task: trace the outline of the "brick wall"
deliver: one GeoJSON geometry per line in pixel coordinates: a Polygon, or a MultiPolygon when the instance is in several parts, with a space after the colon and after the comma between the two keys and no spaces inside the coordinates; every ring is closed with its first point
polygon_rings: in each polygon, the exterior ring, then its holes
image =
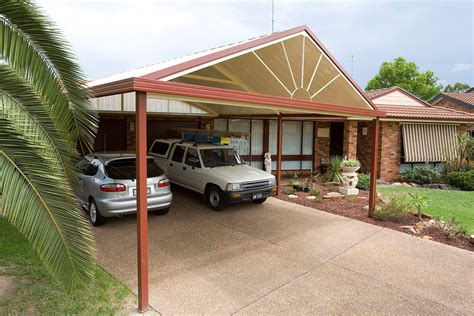
{"type": "Polygon", "coordinates": [[[436,103],[435,105],[436,107],[440,107],[452,109],[465,112],[472,113],[474,114],[474,109],[471,109],[467,107],[461,105],[453,101],[445,99],[442,99],[442,100],[436,103]]]}
{"type": "Polygon", "coordinates": [[[358,122],[356,121],[345,121],[344,124],[344,143],[343,155],[348,157],[346,158],[350,159],[356,159],[357,157],[358,130],[358,122]]]}
{"type": "Polygon", "coordinates": [[[400,179],[400,175],[401,135],[401,130],[398,122],[381,122],[380,126],[379,161],[379,177],[384,181],[397,181],[400,179]]]}
{"type": "Polygon", "coordinates": [[[361,163],[360,172],[366,173],[370,173],[370,167],[372,155],[372,144],[373,126],[373,122],[360,121],[358,122],[357,141],[357,153],[356,151],[357,158],[361,163]],[[366,132],[364,136],[364,131],[366,132]]]}
{"type": "Polygon", "coordinates": [[[315,134],[313,138],[314,142],[314,169],[318,168],[322,158],[326,162],[328,162],[329,157],[330,141],[330,137],[317,137],[318,128],[330,128],[330,122],[315,122],[315,134]]]}

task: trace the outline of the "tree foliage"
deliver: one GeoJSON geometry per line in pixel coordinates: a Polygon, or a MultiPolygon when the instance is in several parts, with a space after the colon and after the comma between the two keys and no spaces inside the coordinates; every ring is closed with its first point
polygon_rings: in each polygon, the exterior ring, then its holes
{"type": "Polygon", "coordinates": [[[459,93],[460,92],[464,92],[470,88],[470,85],[466,83],[464,83],[457,82],[452,86],[449,84],[444,88],[443,92],[446,92],[451,93],[455,92],[459,93]]]}
{"type": "Polygon", "coordinates": [[[55,278],[68,289],[72,289],[84,283],[92,275],[95,253],[93,239],[89,226],[81,215],[73,189],[79,183],[76,146],[78,142],[87,149],[92,147],[98,123],[97,115],[88,100],[90,94],[83,84],[84,77],[61,33],[39,8],[29,1],[14,1],[0,0],[0,215],[8,220],[29,239],[42,261],[55,278]]]}
{"type": "Polygon", "coordinates": [[[370,90],[398,86],[415,95],[423,100],[428,101],[442,90],[442,86],[438,83],[438,79],[431,70],[420,73],[417,65],[413,62],[408,62],[403,57],[399,57],[390,62],[383,62],[377,74],[368,83],[365,90],[370,90]]]}

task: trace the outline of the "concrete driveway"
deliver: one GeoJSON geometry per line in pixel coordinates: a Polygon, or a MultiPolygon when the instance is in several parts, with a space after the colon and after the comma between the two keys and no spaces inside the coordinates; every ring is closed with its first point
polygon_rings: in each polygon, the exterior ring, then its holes
{"type": "MultiPolygon", "coordinates": [[[[284,314],[294,313],[413,314],[470,314],[474,309],[474,254],[470,252],[383,228],[271,198],[262,205],[234,205],[219,213],[207,208],[198,195],[175,187],[175,203],[170,213],[162,217],[149,214],[150,263],[150,301],[153,308],[162,313],[225,313],[252,314],[261,313],[284,314]]],[[[124,218],[112,219],[104,226],[94,229],[98,250],[98,262],[136,293],[136,223],[134,215],[124,218]]]]}

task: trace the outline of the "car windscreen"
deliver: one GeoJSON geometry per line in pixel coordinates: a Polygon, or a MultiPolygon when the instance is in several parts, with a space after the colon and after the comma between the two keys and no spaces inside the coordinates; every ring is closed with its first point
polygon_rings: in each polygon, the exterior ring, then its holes
{"type": "Polygon", "coordinates": [[[236,153],[234,149],[230,148],[214,148],[212,149],[202,149],[200,150],[203,163],[205,167],[211,167],[228,166],[237,165],[242,163],[240,156],[236,153]]]}
{"type": "MultiPolygon", "coordinates": [[[[105,166],[105,171],[108,177],[115,179],[136,179],[136,158],[125,158],[109,161],[105,166]]],[[[147,178],[162,176],[163,172],[154,161],[152,158],[147,158],[147,178]]]]}

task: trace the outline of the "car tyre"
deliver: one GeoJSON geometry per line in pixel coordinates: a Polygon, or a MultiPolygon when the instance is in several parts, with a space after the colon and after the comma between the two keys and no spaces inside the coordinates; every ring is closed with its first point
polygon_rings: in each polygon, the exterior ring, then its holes
{"type": "Polygon", "coordinates": [[[222,192],[220,188],[216,186],[211,186],[207,191],[206,198],[207,202],[210,207],[211,208],[216,211],[222,211],[225,206],[224,198],[222,192]]]}
{"type": "Polygon", "coordinates": [[[89,212],[89,218],[93,226],[98,227],[96,226],[100,226],[104,224],[106,220],[105,217],[102,216],[94,200],[92,199],[91,199],[88,210],[89,212]]]}
{"type": "Polygon", "coordinates": [[[264,198],[257,199],[252,201],[253,203],[260,204],[264,203],[267,199],[266,197],[264,198]]]}
{"type": "Polygon", "coordinates": [[[160,216],[165,215],[169,213],[170,208],[168,206],[168,208],[157,210],[154,211],[154,214],[160,216]]]}

